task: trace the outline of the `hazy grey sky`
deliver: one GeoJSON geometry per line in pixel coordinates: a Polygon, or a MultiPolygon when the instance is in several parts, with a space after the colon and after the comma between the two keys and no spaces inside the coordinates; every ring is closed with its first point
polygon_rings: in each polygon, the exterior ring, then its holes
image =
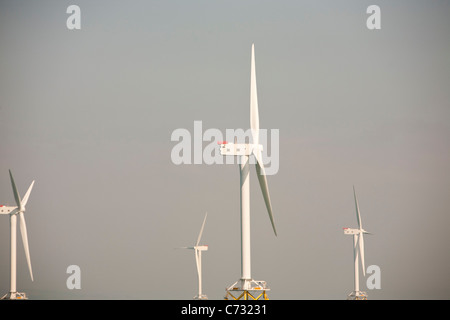
{"type": "MultiPolygon", "coordinates": [[[[34,178],[36,182],[25,212],[35,282],[30,281],[20,238],[18,242],[18,289],[35,299],[191,299],[197,292],[197,278],[193,253],[173,248],[194,244],[206,210],[208,214],[202,242],[210,247],[203,255],[203,290],[210,299],[223,299],[225,288],[240,277],[239,176],[237,165],[173,165],[171,133],[181,127],[193,132],[194,121],[202,121],[204,129],[249,128],[249,92],[251,44],[255,42],[260,128],[280,129],[280,169],[268,179],[278,236],[274,237],[253,168],[251,174],[252,278],[268,281],[271,299],[344,299],[353,287],[352,238],[343,235],[342,227],[357,227],[352,187],[356,186],[364,228],[375,235],[365,237],[366,266],[377,265],[381,268],[381,290],[368,290],[360,280],[370,299],[450,299],[450,235],[450,102],[450,2],[444,1],[186,1],[0,1],[0,204],[15,204],[7,170],[11,168],[22,196],[34,178]],[[73,264],[81,266],[81,290],[66,289],[66,267],[73,264]],[[81,7],[81,30],[68,30],[66,8],[73,3],[81,7]],[[368,30],[366,8],[373,3],[381,7],[381,30],[368,30]]],[[[9,220],[0,215],[0,295],[9,291],[9,220]]]]}

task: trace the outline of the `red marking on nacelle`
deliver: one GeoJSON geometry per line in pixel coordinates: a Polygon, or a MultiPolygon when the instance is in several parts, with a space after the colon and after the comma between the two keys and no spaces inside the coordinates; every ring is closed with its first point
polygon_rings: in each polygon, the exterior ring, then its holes
{"type": "Polygon", "coordinates": [[[219,141],[218,143],[219,145],[223,144],[227,144],[229,142],[225,141],[219,141]]]}
{"type": "Polygon", "coordinates": [[[350,229],[348,227],[344,227],[343,230],[350,229]]]}

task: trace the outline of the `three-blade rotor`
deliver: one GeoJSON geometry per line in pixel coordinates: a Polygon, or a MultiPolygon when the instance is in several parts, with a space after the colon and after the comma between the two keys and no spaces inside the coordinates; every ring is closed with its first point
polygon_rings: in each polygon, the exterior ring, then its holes
{"type": "Polygon", "coordinates": [[[196,262],[197,270],[200,277],[201,274],[201,264],[199,260],[199,251],[202,251],[207,250],[207,246],[199,246],[200,241],[201,239],[205,224],[207,216],[207,214],[206,212],[200,231],[197,240],[194,246],[188,247],[180,247],[180,249],[190,249],[194,250],[194,251],[196,262]]]}
{"type": "Polygon", "coordinates": [[[11,170],[9,170],[10,178],[15,199],[17,207],[17,209],[10,213],[13,214],[18,214],[19,218],[19,223],[21,235],[29,271],[30,273],[31,279],[33,282],[33,276],[30,257],[28,241],[26,223],[24,213],[26,210],[26,205],[32,189],[35,181],[33,181],[22,199],[21,199],[16,186],[14,179],[12,175],[11,170]]]}
{"type": "Polygon", "coordinates": [[[363,275],[365,276],[365,269],[364,248],[364,241],[363,234],[370,234],[370,233],[364,230],[362,226],[361,216],[360,213],[359,206],[354,185],[353,187],[354,195],[356,212],[358,225],[358,229],[357,244],[355,242],[355,247],[354,249],[356,254],[357,246],[359,246],[359,249],[362,267],[363,271],[363,275]]]}

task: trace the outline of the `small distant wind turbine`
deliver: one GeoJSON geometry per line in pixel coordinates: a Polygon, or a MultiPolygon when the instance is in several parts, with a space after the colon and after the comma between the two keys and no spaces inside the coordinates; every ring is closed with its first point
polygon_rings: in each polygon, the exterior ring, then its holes
{"type": "Polygon", "coordinates": [[[21,199],[16,187],[11,171],[9,169],[10,178],[15,200],[17,205],[16,207],[0,205],[0,214],[8,214],[10,217],[10,232],[11,236],[10,241],[11,245],[10,254],[11,261],[10,272],[10,292],[3,296],[1,299],[28,299],[25,293],[17,292],[16,287],[16,246],[17,216],[19,216],[20,225],[20,229],[29,271],[32,280],[33,282],[33,277],[30,258],[27,234],[26,224],[24,215],[25,207],[34,184],[34,180],[31,184],[23,198],[21,199]]]}
{"type": "Polygon", "coordinates": [[[367,294],[359,289],[359,253],[364,277],[365,275],[364,248],[364,241],[363,234],[371,234],[362,228],[362,224],[358,202],[356,195],[355,188],[353,187],[355,203],[357,220],[358,224],[358,229],[344,228],[344,234],[349,235],[353,235],[353,241],[354,263],[354,291],[348,295],[348,299],[353,300],[367,300],[367,294]]]}
{"type": "Polygon", "coordinates": [[[205,245],[199,245],[203,231],[206,220],[207,214],[206,212],[195,246],[191,247],[183,247],[180,249],[193,249],[194,251],[195,258],[198,276],[198,295],[193,298],[196,300],[204,300],[208,299],[206,295],[202,293],[202,264],[201,255],[202,251],[207,251],[209,246],[205,245]]]}
{"type": "Polygon", "coordinates": [[[241,278],[227,289],[227,300],[229,295],[236,300],[241,299],[248,300],[248,298],[256,300],[262,295],[266,300],[266,290],[270,290],[266,287],[266,281],[254,281],[251,276],[250,249],[250,187],[249,183],[250,173],[250,168],[249,157],[254,155],[256,159],[256,171],[262,193],[274,233],[277,235],[273,218],[272,209],[266,175],[262,158],[262,151],[263,147],[259,142],[259,120],[256,78],[254,44],[252,44],[251,59],[250,100],[250,125],[253,143],[249,144],[242,144],[230,143],[225,141],[219,142],[220,146],[220,151],[222,155],[230,155],[240,157],[240,202],[241,224],[241,278]],[[238,298],[234,295],[239,294],[238,298]]]}

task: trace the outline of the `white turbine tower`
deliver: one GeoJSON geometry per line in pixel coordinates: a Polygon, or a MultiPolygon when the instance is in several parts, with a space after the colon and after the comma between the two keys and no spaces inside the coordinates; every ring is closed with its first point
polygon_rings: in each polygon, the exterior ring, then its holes
{"type": "Polygon", "coordinates": [[[30,258],[27,234],[25,218],[24,216],[25,208],[27,202],[34,183],[33,181],[27,191],[22,200],[21,199],[16,187],[11,171],[9,170],[14,196],[17,206],[13,207],[7,206],[0,206],[0,214],[6,214],[10,216],[10,233],[11,237],[10,244],[11,242],[10,257],[11,261],[10,272],[10,292],[3,296],[1,299],[28,299],[25,293],[17,292],[16,287],[16,247],[17,216],[19,216],[20,228],[23,243],[31,279],[33,282],[33,277],[30,258]]]}
{"type": "Polygon", "coordinates": [[[206,295],[202,293],[202,264],[201,255],[202,251],[207,251],[209,246],[205,245],[199,245],[203,231],[206,220],[207,214],[206,212],[195,246],[191,247],[182,247],[182,249],[193,249],[194,251],[195,258],[198,276],[198,292],[197,296],[194,297],[195,300],[204,300],[208,299],[206,295]]]}
{"type": "Polygon", "coordinates": [[[366,292],[360,291],[359,286],[359,259],[361,262],[364,277],[365,275],[364,248],[364,241],[363,234],[372,234],[363,229],[361,219],[359,207],[356,195],[355,188],[353,187],[355,203],[357,220],[358,224],[358,229],[344,228],[344,234],[349,235],[353,235],[353,241],[354,263],[354,291],[349,294],[348,297],[349,300],[366,300],[367,296],[366,292]],[[360,254],[360,259],[359,258],[360,254]]]}
{"type": "Polygon", "coordinates": [[[241,225],[241,278],[235,283],[227,288],[227,292],[225,299],[231,298],[236,300],[241,299],[247,300],[252,299],[256,300],[260,298],[267,299],[266,291],[270,290],[266,285],[266,281],[256,281],[252,279],[251,274],[250,251],[250,190],[249,179],[250,169],[249,156],[254,155],[256,159],[256,171],[262,193],[269,216],[275,235],[277,234],[274,223],[271,204],[264,166],[262,160],[262,154],[263,146],[259,144],[259,121],[256,80],[255,65],[254,44],[252,44],[251,63],[250,105],[250,125],[253,142],[252,144],[240,144],[224,142],[220,142],[220,150],[222,155],[230,155],[240,157],[240,203],[241,225]]]}

